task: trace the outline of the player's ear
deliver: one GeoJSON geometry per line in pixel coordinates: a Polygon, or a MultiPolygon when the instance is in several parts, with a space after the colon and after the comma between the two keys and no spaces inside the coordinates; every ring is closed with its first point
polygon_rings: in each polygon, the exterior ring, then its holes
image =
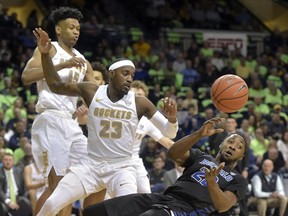
{"type": "Polygon", "coordinates": [[[55,29],[56,34],[60,34],[61,27],[58,25],[57,26],[56,24],[55,29]]]}
{"type": "Polygon", "coordinates": [[[113,71],[115,70],[110,70],[108,74],[109,76],[109,78],[113,78],[115,72],[113,71]]]}

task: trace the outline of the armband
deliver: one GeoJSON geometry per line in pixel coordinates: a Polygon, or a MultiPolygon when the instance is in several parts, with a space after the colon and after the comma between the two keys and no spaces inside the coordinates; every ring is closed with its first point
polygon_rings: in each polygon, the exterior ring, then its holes
{"type": "Polygon", "coordinates": [[[151,117],[150,121],[160,130],[163,135],[171,139],[175,138],[178,130],[178,120],[174,123],[169,122],[167,118],[166,118],[158,111],[151,117]]]}

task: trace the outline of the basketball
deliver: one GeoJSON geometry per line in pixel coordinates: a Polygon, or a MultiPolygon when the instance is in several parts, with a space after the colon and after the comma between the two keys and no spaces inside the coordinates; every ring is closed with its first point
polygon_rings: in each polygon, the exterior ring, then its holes
{"type": "Polygon", "coordinates": [[[248,93],[248,87],[245,81],[240,77],[236,75],[230,74],[229,74],[221,76],[213,82],[210,93],[211,99],[214,105],[217,109],[226,113],[232,113],[237,111],[241,109],[246,103],[248,99],[249,94],[248,93]]]}

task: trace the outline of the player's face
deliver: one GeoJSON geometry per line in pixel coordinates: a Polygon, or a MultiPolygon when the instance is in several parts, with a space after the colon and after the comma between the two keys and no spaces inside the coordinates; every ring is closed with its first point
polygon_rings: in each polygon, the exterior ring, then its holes
{"type": "Polygon", "coordinates": [[[56,26],[56,32],[58,36],[59,40],[60,40],[65,44],[68,46],[73,47],[75,46],[79,38],[80,32],[80,25],[78,20],[77,19],[69,18],[65,19],[67,20],[63,20],[58,23],[60,24],[56,26]]]}
{"type": "Polygon", "coordinates": [[[101,72],[94,70],[93,73],[93,75],[96,81],[96,83],[98,86],[106,84],[105,83],[105,81],[104,80],[101,72]]]}
{"type": "Polygon", "coordinates": [[[113,87],[117,90],[123,94],[127,94],[129,92],[131,85],[132,82],[134,78],[135,73],[135,69],[131,66],[124,66],[120,68],[119,68],[114,71],[110,71],[109,74],[112,79],[113,87]]]}
{"type": "Polygon", "coordinates": [[[244,139],[240,135],[234,134],[233,134],[224,140],[220,147],[220,161],[226,163],[226,165],[234,163],[243,158],[245,150],[245,143],[244,139]]]}
{"type": "Polygon", "coordinates": [[[141,96],[145,97],[145,91],[144,93],[143,89],[137,88],[131,88],[131,91],[135,92],[136,97],[137,96],[141,96]]]}

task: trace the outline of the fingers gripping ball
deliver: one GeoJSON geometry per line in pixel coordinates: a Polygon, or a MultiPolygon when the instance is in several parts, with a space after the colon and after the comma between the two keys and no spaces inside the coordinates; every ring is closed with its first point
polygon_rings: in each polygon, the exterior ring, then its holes
{"type": "Polygon", "coordinates": [[[248,87],[245,81],[240,77],[236,75],[228,74],[222,76],[215,80],[215,81],[212,86],[210,94],[212,102],[218,110],[228,113],[232,113],[237,111],[243,107],[246,103],[248,99],[249,94],[248,93],[248,87]]]}

